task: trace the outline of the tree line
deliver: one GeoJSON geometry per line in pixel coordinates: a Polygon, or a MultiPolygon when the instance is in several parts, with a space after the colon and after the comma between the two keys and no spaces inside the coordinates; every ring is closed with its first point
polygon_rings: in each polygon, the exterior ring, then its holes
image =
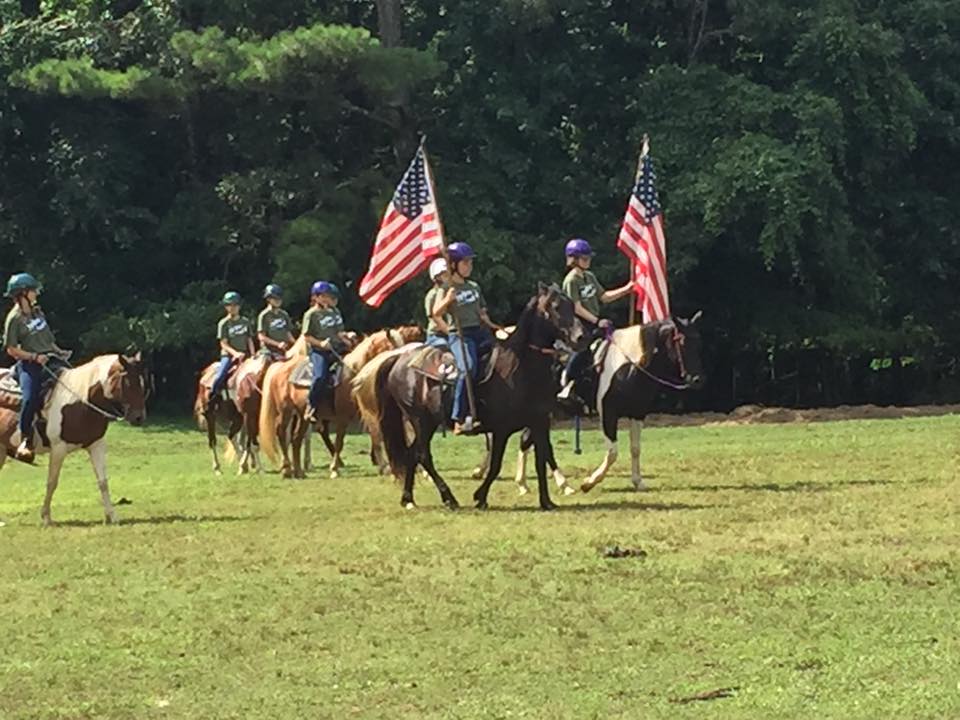
{"type": "MultiPolygon", "coordinates": [[[[253,315],[264,283],[283,284],[293,313],[304,310],[309,282],[325,277],[345,288],[344,316],[358,330],[421,319],[425,278],[398,292],[377,312],[360,305],[351,289],[363,274],[379,218],[422,133],[426,134],[447,234],[478,249],[477,274],[496,318],[513,318],[538,281],[562,277],[564,240],[584,236],[597,248],[596,273],[609,286],[625,281],[628,267],[614,246],[643,133],[650,133],[665,217],[672,305],[681,315],[703,309],[709,388],[690,403],[719,410],[745,402],[792,404],[945,401],[959,397],[960,310],[955,301],[960,273],[957,106],[960,101],[960,1],[824,0],[653,0],[387,0],[344,2],[321,0],[0,0],[0,272],[28,269],[44,281],[43,304],[63,343],[87,355],[136,343],[152,355],[162,394],[184,405],[196,370],[214,355],[218,299],[227,288],[242,292],[253,315]]],[[[626,304],[612,312],[625,323],[626,304]]]]}

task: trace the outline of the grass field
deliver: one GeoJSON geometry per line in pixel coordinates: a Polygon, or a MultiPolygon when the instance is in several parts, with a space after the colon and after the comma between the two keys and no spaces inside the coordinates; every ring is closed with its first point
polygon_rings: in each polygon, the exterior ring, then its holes
{"type": "MultiPolygon", "coordinates": [[[[556,514],[534,513],[535,497],[518,498],[511,480],[494,484],[489,513],[442,511],[432,485],[418,482],[419,511],[401,510],[397,485],[370,474],[361,436],[349,438],[348,471],[338,480],[283,481],[276,475],[213,478],[200,433],[173,425],[111,429],[111,484],[124,525],[104,527],[95,482],[84,455],[69,459],[53,508],[57,529],[39,527],[45,470],[7,464],[0,478],[0,616],[0,718],[623,718],[960,718],[959,416],[915,420],[647,430],[644,434],[644,468],[651,492],[628,493],[628,459],[593,493],[565,499],[556,514]],[[607,559],[600,551],[612,545],[641,548],[647,556],[607,559]],[[722,688],[729,697],[689,701],[722,688]]],[[[467,473],[480,456],[480,440],[446,438],[437,442],[440,467],[465,506],[475,486],[467,473]]],[[[587,454],[573,456],[567,431],[556,435],[558,458],[571,479],[599,461],[601,442],[593,432],[586,439],[587,454]]]]}

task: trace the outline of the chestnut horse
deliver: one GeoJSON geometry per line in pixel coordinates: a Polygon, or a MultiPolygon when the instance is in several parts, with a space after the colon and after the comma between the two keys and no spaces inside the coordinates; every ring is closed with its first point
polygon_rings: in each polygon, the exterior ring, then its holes
{"type": "MultiPolygon", "coordinates": [[[[292,374],[305,362],[306,341],[301,337],[291,350],[286,361],[273,363],[268,369],[263,382],[263,394],[259,419],[259,439],[264,452],[275,464],[282,454],[282,472],[284,477],[305,478],[302,460],[302,448],[309,424],[303,419],[308,405],[309,388],[297,387],[290,382],[292,374]]],[[[370,335],[343,357],[341,380],[330,397],[326,398],[316,413],[317,425],[330,420],[337,431],[331,454],[330,476],[335,479],[343,465],[341,457],[347,426],[357,418],[357,407],[351,395],[351,380],[365,364],[381,353],[424,338],[424,331],[416,326],[404,326],[394,329],[382,330],[370,335]]]]}
{"type": "MultiPolygon", "coordinates": [[[[110,497],[107,474],[105,435],[109,421],[123,419],[136,426],[142,425],[146,418],[147,376],[139,353],[132,356],[116,355],[100,356],[81,366],[66,370],[60,374],[47,398],[40,416],[46,423],[44,438],[36,431],[35,446],[42,452],[49,452],[50,457],[47,475],[47,488],[41,514],[44,526],[52,526],[51,501],[57,487],[63,462],[68,454],[80,449],[87,450],[96,476],[107,523],[116,523],[118,518],[110,497]]],[[[0,467],[21,441],[18,423],[20,396],[0,391],[0,467]]]]}
{"type": "MultiPolygon", "coordinates": [[[[246,471],[243,463],[247,458],[247,454],[244,450],[248,442],[240,433],[244,428],[244,419],[238,404],[233,398],[215,403],[210,403],[210,390],[219,362],[214,362],[203,369],[198,380],[194,404],[194,416],[199,428],[207,433],[208,444],[212,455],[212,467],[215,474],[221,475],[221,467],[217,452],[217,440],[216,433],[218,421],[226,429],[228,445],[227,455],[243,456],[239,473],[246,471]]],[[[235,380],[239,375],[240,369],[230,375],[227,385],[228,391],[232,394],[236,392],[235,380]]]]}

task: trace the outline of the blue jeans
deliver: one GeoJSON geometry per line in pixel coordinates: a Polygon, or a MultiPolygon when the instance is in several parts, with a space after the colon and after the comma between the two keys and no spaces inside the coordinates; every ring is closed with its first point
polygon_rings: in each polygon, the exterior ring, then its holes
{"type": "Polygon", "coordinates": [[[34,419],[41,405],[41,385],[43,374],[43,367],[37,362],[20,360],[17,364],[17,374],[22,395],[22,399],[19,417],[19,428],[21,435],[21,440],[27,439],[32,442],[33,437],[34,419]]]}
{"type": "Polygon", "coordinates": [[[436,348],[437,347],[447,347],[451,344],[446,336],[434,334],[428,334],[425,341],[426,345],[436,348]]]}
{"type": "Polygon", "coordinates": [[[310,354],[310,360],[313,372],[313,379],[309,393],[308,400],[311,407],[316,410],[320,403],[331,364],[331,357],[329,353],[315,349],[311,349],[310,354]]]}
{"type": "Polygon", "coordinates": [[[486,328],[479,326],[463,328],[463,344],[458,336],[452,335],[449,340],[449,345],[461,374],[456,384],[452,414],[452,419],[458,422],[463,420],[468,410],[466,388],[466,373],[469,372],[472,379],[476,380],[478,372],[478,357],[492,346],[492,336],[486,328]]]}
{"type": "Polygon", "coordinates": [[[213,383],[211,389],[211,397],[220,395],[226,385],[233,362],[233,358],[228,355],[223,355],[220,360],[220,363],[213,383]]]}

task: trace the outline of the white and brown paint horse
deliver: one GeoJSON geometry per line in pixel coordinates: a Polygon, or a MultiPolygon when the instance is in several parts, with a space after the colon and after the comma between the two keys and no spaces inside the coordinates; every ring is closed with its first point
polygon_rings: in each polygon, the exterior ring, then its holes
{"type": "Polygon", "coordinates": [[[605,459],[581,486],[582,492],[588,492],[603,480],[618,456],[617,430],[619,418],[630,418],[631,460],[631,477],[634,489],[645,490],[640,468],[640,436],[643,420],[651,411],[657,394],[663,389],[685,390],[700,388],[704,382],[700,353],[700,336],[696,324],[700,317],[699,311],[690,321],[679,318],[615,330],[609,343],[598,348],[595,360],[599,368],[596,405],[606,446],[605,459]]]}
{"type": "MultiPolygon", "coordinates": [[[[62,466],[67,454],[84,448],[88,453],[96,476],[107,523],[116,523],[118,518],[110,496],[107,474],[105,434],[110,420],[124,419],[136,426],[142,425],[146,418],[147,377],[139,353],[133,356],[115,355],[100,356],[81,366],[66,370],[61,374],[50,392],[40,415],[46,421],[45,434],[50,443],[48,448],[37,432],[34,447],[50,455],[45,499],[40,516],[45,526],[52,526],[51,501],[58,484],[62,466]]],[[[21,441],[18,425],[20,397],[0,392],[0,467],[21,441]]]]}

